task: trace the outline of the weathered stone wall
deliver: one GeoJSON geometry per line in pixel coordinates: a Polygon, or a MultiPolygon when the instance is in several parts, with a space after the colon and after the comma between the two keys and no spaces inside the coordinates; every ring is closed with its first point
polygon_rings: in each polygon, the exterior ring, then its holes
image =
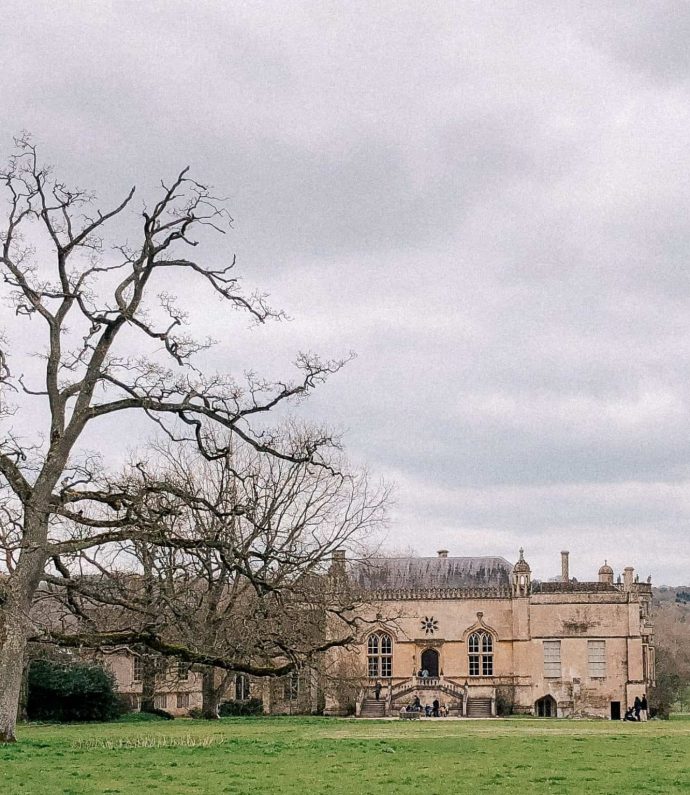
{"type": "MultiPolygon", "coordinates": [[[[578,583],[576,588],[564,583],[523,598],[507,598],[498,591],[492,598],[449,595],[428,598],[382,601],[384,615],[398,611],[394,629],[387,627],[395,639],[392,683],[399,683],[415,675],[421,667],[424,649],[435,649],[439,655],[439,672],[446,678],[469,687],[474,698],[502,683],[511,683],[515,711],[533,712],[537,699],[551,695],[557,703],[559,716],[573,715],[611,717],[611,702],[619,702],[622,714],[635,697],[645,691],[640,594],[612,587],[594,587],[588,592],[586,583],[578,583]],[[474,629],[487,629],[494,637],[494,677],[469,677],[467,636],[474,629]],[[561,672],[557,678],[544,676],[544,641],[560,640],[561,672]],[[589,640],[605,641],[605,676],[590,676],[589,640]],[[426,621],[432,621],[433,631],[425,632],[426,621]]],[[[366,659],[366,637],[361,647],[362,660],[366,659]]],[[[387,628],[384,622],[371,631],[387,628]]],[[[448,702],[448,695],[439,700],[448,702]]]]}

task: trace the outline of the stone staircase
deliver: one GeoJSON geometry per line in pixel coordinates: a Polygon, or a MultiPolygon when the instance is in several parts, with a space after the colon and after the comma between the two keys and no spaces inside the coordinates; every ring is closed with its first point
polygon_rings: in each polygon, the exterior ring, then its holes
{"type": "Polygon", "coordinates": [[[467,702],[467,717],[472,718],[488,718],[492,717],[491,712],[491,699],[487,697],[488,698],[469,698],[467,702]]]}
{"type": "Polygon", "coordinates": [[[375,698],[365,698],[361,706],[360,717],[365,718],[381,718],[385,716],[385,701],[381,699],[377,701],[375,698]]]}

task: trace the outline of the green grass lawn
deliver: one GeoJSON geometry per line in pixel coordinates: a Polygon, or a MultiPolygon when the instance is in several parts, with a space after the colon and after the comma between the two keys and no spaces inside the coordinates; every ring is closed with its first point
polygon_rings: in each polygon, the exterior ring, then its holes
{"type": "Polygon", "coordinates": [[[0,748],[0,792],[4,795],[81,795],[85,793],[234,793],[238,795],[329,793],[413,793],[417,795],[512,792],[535,793],[690,793],[690,719],[643,724],[525,719],[474,721],[362,721],[319,718],[236,718],[211,724],[193,720],[20,727],[18,745],[0,748]]]}

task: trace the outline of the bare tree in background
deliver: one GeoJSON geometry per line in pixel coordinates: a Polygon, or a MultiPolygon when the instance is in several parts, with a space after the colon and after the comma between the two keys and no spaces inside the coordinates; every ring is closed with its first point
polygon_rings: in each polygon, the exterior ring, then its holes
{"type": "MultiPolygon", "coordinates": [[[[31,340],[42,364],[39,381],[23,377],[5,345],[0,354],[0,378],[3,431],[0,440],[0,482],[8,498],[8,513],[1,527],[6,574],[0,581],[0,742],[13,742],[26,638],[33,634],[30,608],[48,561],[136,536],[146,542],[147,531],[137,514],[147,494],[121,487],[102,472],[98,456],[86,456],[82,446],[86,430],[108,418],[110,429],[119,417],[122,436],[135,413],[177,440],[191,440],[203,456],[216,457],[224,451],[206,448],[207,428],[216,427],[271,459],[319,463],[322,451],[334,444],[327,431],[284,440],[266,430],[257,431],[254,420],[278,405],[305,393],[343,365],[342,361],[323,363],[311,355],[299,355],[297,380],[272,385],[249,375],[242,384],[225,375],[203,375],[193,364],[194,356],[207,346],[184,333],[185,314],[162,289],[171,270],[186,276],[185,291],[210,290],[230,308],[241,310],[260,323],[275,315],[260,296],[243,294],[233,273],[234,260],[217,268],[185,254],[194,250],[199,233],[226,229],[231,218],[210,190],[183,171],[170,184],[162,185],[158,200],[142,212],[135,241],[107,249],[102,237],[132,203],[134,188],[116,208],[98,211],[90,194],[67,186],[40,164],[34,144],[24,136],[0,177],[8,204],[6,222],[0,230],[0,270],[4,285],[4,299],[13,305],[17,323],[25,322],[24,340],[31,340]],[[21,437],[14,420],[30,424],[45,436],[34,443],[21,437]],[[64,527],[79,528],[66,539],[64,527]]],[[[111,429],[108,446],[123,444],[111,429]]]]}
{"type": "MultiPolygon", "coordinates": [[[[214,666],[232,672],[266,676],[282,676],[297,667],[315,667],[326,649],[351,644],[357,636],[362,603],[347,582],[328,575],[334,552],[343,547],[361,550],[380,526],[388,493],[386,487],[370,487],[366,473],[349,473],[341,460],[335,468],[265,456],[243,443],[231,453],[227,444],[217,445],[226,452],[210,461],[169,443],[156,449],[154,474],[142,463],[137,464],[142,488],[156,503],[160,533],[148,533],[146,543],[134,538],[61,556],[58,576],[47,576],[50,590],[65,605],[67,631],[59,633],[47,625],[46,636],[64,645],[98,647],[137,643],[182,660],[204,665],[203,712],[206,718],[217,718],[218,702],[225,689],[224,678],[214,675],[214,666]],[[175,510],[161,511],[160,494],[175,495],[175,510]],[[98,572],[98,576],[83,576],[83,572],[98,572]],[[112,565],[115,552],[120,566],[112,565]]],[[[294,428],[282,431],[285,437],[294,435],[294,428]]]]}

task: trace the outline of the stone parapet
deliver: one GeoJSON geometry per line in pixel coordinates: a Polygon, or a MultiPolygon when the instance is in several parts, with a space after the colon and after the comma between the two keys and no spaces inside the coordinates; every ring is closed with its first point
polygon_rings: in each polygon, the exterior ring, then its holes
{"type": "Polygon", "coordinates": [[[512,598],[510,586],[496,586],[485,588],[478,587],[460,588],[440,588],[388,589],[379,589],[369,593],[369,598],[374,601],[423,600],[480,599],[499,599],[512,598]]]}
{"type": "Polygon", "coordinates": [[[622,588],[618,586],[604,582],[580,582],[570,581],[568,582],[533,582],[531,592],[535,594],[572,593],[614,593],[621,592],[622,588]]]}

